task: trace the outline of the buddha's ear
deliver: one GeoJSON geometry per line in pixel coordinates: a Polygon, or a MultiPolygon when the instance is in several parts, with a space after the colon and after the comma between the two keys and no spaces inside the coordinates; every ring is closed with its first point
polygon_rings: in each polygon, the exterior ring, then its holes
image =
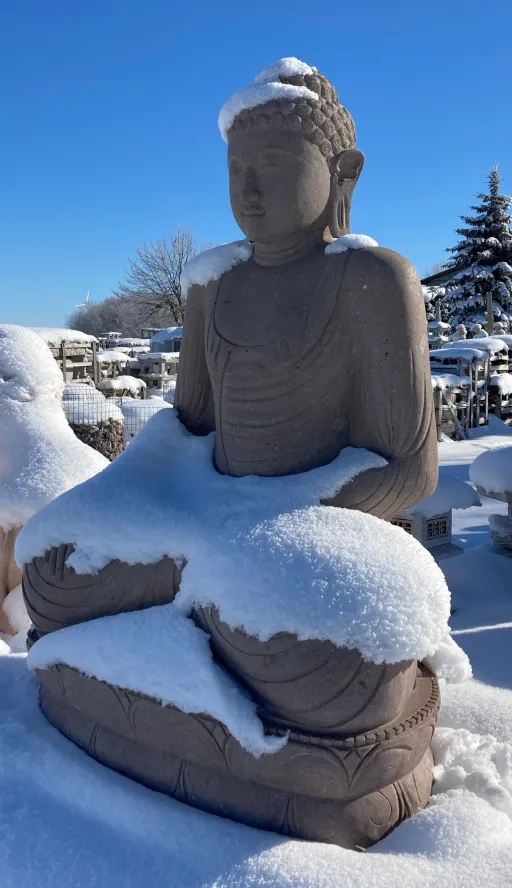
{"type": "Polygon", "coordinates": [[[331,183],[328,230],[327,229],[328,238],[335,239],[348,233],[350,229],[350,211],[352,194],[364,164],[364,155],[357,149],[346,149],[331,159],[331,183]]]}
{"type": "Polygon", "coordinates": [[[336,176],[340,185],[343,180],[353,180],[355,184],[362,170],[364,163],[364,156],[362,152],[356,149],[348,149],[342,151],[331,159],[331,172],[333,176],[336,176]]]}

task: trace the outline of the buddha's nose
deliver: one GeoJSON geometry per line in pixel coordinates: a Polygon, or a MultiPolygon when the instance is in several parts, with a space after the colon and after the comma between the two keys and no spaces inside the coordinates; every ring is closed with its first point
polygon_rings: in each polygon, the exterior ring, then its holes
{"type": "Polygon", "coordinates": [[[255,208],[259,206],[261,198],[261,193],[259,189],[256,177],[252,171],[248,171],[244,183],[241,197],[243,203],[246,208],[255,208]]]}

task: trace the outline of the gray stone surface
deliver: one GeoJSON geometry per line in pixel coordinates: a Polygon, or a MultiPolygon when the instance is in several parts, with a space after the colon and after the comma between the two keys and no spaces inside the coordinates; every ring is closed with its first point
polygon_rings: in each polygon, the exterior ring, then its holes
{"type": "MultiPolygon", "coordinates": [[[[238,116],[229,134],[230,199],[235,219],[254,246],[253,257],[206,286],[189,289],[175,402],[181,421],[197,436],[216,430],[215,460],[218,471],[233,476],[294,474],[328,463],[346,446],[366,447],[388,458],[388,466],[360,475],[328,503],[389,518],[433,492],[437,479],[437,454],[423,297],[415,270],[403,257],[382,248],[325,254],[325,243],[349,231],[351,196],[363,165],[350,115],[338,105],[334,88],[319,74],[301,79],[321,97],[318,103],[275,102],[238,116]]],[[[245,752],[223,726],[208,717],[186,714],[150,699],[82,676],[63,665],[40,672],[43,710],[59,729],[98,760],[158,790],[212,812],[280,833],[365,849],[427,803],[432,782],[430,745],[440,697],[435,679],[414,661],[383,666],[365,662],[357,651],[338,649],[326,642],[303,642],[283,633],[264,643],[228,628],[210,608],[193,616],[211,635],[212,652],[255,700],[267,732],[293,731],[283,751],[257,759],[245,752]]],[[[34,626],[32,638],[72,623],[172,600],[180,581],[179,571],[167,560],[148,567],[112,563],[96,576],[76,576],[64,566],[71,547],[59,547],[25,568],[23,589],[34,626]]]]}

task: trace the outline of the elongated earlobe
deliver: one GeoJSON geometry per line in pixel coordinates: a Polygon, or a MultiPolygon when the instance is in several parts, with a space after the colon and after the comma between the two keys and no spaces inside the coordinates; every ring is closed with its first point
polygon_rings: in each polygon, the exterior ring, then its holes
{"type": "Polygon", "coordinates": [[[331,160],[331,175],[329,229],[332,238],[339,238],[350,231],[350,210],[353,191],[364,164],[364,155],[356,149],[349,149],[342,152],[331,160]]]}

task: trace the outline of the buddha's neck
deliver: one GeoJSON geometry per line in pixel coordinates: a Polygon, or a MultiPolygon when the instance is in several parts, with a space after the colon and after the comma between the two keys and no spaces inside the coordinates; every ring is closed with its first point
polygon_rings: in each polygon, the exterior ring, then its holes
{"type": "Polygon", "coordinates": [[[295,238],[270,245],[254,243],[253,253],[252,257],[255,263],[261,266],[268,267],[277,267],[292,262],[309,254],[322,242],[322,234],[316,231],[308,231],[295,238]]]}

